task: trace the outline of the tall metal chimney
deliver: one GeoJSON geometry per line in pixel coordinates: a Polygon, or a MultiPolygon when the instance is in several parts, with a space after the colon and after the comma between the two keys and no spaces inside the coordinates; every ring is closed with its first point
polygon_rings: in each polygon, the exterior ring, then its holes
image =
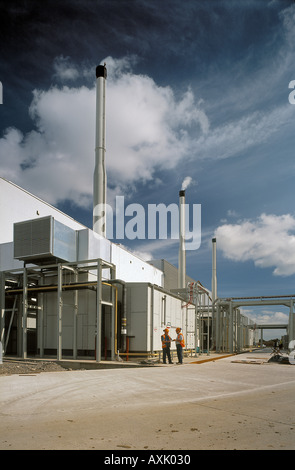
{"type": "Polygon", "coordinates": [[[186,260],[185,237],[185,190],[181,190],[179,193],[179,248],[178,271],[178,288],[182,288],[182,289],[186,287],[186,260]]]}
{"type": "Polygon", "coordinates": [[[105,94],[107,71],[105,64],[96,67],[96,129],[95,152],[95,166],[93,182],[93,231],[106,238],[106,180],[105,157],[106,147],[105,143],[106,139],[105,110],[105,94]]]}
{"type": "Polygon", "coordinates": [[[212,241],[212,303],[217,297],[217,283],[216,264],[216,238],[213,238],[212,241]]]}

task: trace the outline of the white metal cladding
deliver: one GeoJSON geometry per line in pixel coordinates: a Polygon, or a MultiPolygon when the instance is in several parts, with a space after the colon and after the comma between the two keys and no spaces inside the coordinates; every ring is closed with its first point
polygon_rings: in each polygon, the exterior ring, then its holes
{"type": "Polygon", "coordinates": [[[77,240],[76,231],[54,219],[53,220],[53,239],[53,255],[58,258],[68,261],[77,261],[77,240]]]}
{"type": "Polygon", "coordinates": [[[116,267],[116,277],[125,281],[126,282],[149,282],[158,286],[162,286],[163,280],[163,272],[158,269],[129,251],[122,246],[118,246],[112,243],[111,246],[111,261],[116,267]]]}
{"type": "Polygon", "coordinates": [[[38,217],[52,216],[60,222],[75,230],[85,229],[86,227],[73,219],[59,210],[23,189],[13,183],[6,180],[0,177],[0,219],[1,227],[5,227],[5,230],[1,229],[0,232],[0,243],[7,243],[13,241],[13,223],[29,220],[32,220],[38,217]]]}
{"type": "Polygon", "coordinates": [[[137,351],[147,351],[148,348],[147,327],[149,313],[148,304],[148,284],[144,283],[127,285],[127,333],[130,338],[130,350],[137,351]]]}
{"type": "MultiPolygon", "coordinates": [[[[154,351],[161,350],[162,346],[161,341],[161,336],[165,327],[169,328],[172,339],[176,339],[176,327],[182,328],[187,349],[194,349],[196,336],[195,331],[195,308],[191,305],[187,308],[184,301],[166,291],[148,283],[127,283],[127,334],[130,338],[130,351],[154,351]]],[[[172,342],[172,349],[175,349],[175,342],[172,342]]]]}
{"type": "Polygon", "coordinates": [[[14,259],[14,245],[11,241],[10,243],[0,244],[0,271],[4,271],[14,269],[18,269],[23,267],[23,262],[18,260],[14,259]]]}
{"type": "MultiPolygon", "coordinates": [[[[165,290],[169,291],[172,289],[176,289],[178,286],[178,268],[173,265],[166,260],[164,259],[154,259],[147,262],[160,270],[164,273],[163,279],[163,284],[161,285],[165,290]]],[[[193,282],[195,282],[194,279],[187,275],[186,276],[186,284],[193,282]]]]}
{"type": "Polygon", "coordinates": [[[110,263],[111,254],[110,256],[111,246],[111,242],[105,238],[89,229],[85,229],[77,232],[78,236],[78,260],[93,259],[100,258],[110,263]]]}

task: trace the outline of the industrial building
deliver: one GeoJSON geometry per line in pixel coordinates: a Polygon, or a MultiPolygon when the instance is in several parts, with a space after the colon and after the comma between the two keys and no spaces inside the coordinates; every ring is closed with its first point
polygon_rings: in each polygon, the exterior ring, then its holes
{"type": "MultiPolygon", "coordinates": [[[[1,271],[1,339],[6,354],[24,357],[37,354],[41,356],[52,355],[57,358],[70,357],[109,358],[115,359],[118,352],[125,353],[128,340],[130,352],[146,353],[161,350],[161,335],[164,327],[171,326],[171,331],[180,325],[186,338],[186,344],[189,349],[195,349],[195,306],[186,302],[170,289],[177,289],[178,277],[176,268],[163,260],[155,260],[153,264],[144,261],[120,245],[116,245],[48,204],[7,180],[0,178],[1,226],[8,228],[1,231],[0,255],[1,271]],[[156,267],[160,263],[166,264],[162,269],[156,267]],[[9,199],[9,206],[1,203],[9,199]]],[[[187,277],[188,283],[193,281],[187,277]]]]}
{"type": "Polygon", "coordinates": [[[59,360],[66,358],[86,358],[95,361],[125,359],[127,353],[145,357],[152,357],[161,350],[161,335],[165,326],[170,328],[170,336],[175,337],[175,327],[181,327],[184,335],[186,348],[191,353],[217,351],[237,351],[252,345],[255,340],[252,323],[236,309],[228,308],[217,299],[216,265],[216,239],[212,240],[212,286],[211,290],[186,275],[185,250],[184,215],[185,191],[179,192],[179,269],[162,259],[146,262],[122,246],[114,243],[106,238],[105,100],[107,71],[105,65],[96,67],[96,131],[93,200],[93,226],[92,230],[6,179],[0,177],[0,279],[1,341],[4,354],[26,358],[31,355],[42,357],[50,356],[59,360]]]}

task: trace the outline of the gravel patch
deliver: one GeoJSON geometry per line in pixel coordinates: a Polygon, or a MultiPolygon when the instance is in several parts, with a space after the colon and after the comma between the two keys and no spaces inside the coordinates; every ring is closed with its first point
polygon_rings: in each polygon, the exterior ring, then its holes
{"type": "Polygon", "coordinates": [[[66,368],[55,362],[47,361],[41,361],[43,360],[35,361],[31,360],[27,361],[23,360],[8,360],[4,359],[3,363],[0,366],[0,376],[15,375],[34,375],[43,372],[56,372],[60,371],[71,370],[66,368]]]}

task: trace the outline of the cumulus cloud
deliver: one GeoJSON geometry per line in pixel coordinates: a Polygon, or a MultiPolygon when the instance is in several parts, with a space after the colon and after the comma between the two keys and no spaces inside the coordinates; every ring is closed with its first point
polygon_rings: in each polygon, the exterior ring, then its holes
{"type": "MultiPolygon", "coordinates": [[[[130,65],[125,61],[120,63],[124,68],[124,73],[117,72],[108,81],[107,116],[108,123],[107,130],[107,148],[108,168],[114,182],[146,181],[152,179],[156,168],[173,169],[183,158],[187,158],[191,146],[190,128],[193,127],[197,136],[208,132],[209,122],[205,113],[196,105],[193,93],[189,89],[178,101],[170,87],[159,87],[149,76],[135,75],[129,72],[125,73],[125,67],[130,65]]],[[[106,63],[112,62],[107,58],[106,63]]]]}
{"type": "MultiPolygon", "coordinates": [[[[241,308],[242,314],[246,316],[251,320],[258,325],[287,325],[289,322],[289,313],[277,310],[278,306],[271,308],[257,308],[253,309],[249,308],[241,308]]],[[[266,340],[277,338],[279,338],[286,333],[286,329],[263,329],[263,338],[266,340]]],[[[260,338],[260,331],[259,336],[260,338]]]]}
{"type": "MultiPolygon", "coordinates": [[[[189,88],[179,98],[169,86],[158,86],[150,76],[134,74],[132,70],[137,60],[136,56],[117,59],[108,56],[105,60],[108,70],[106,103],[107,137],[106,163],[108,178],[108,200],[111,201],[114,194],[125,194],[138,183],[145,183],[155,178],[157,169],[174,170],[182,161],[229,158],[265,141],[290,119],[293,107],[288,104],[264,114],[256,112],[212,128],[202,103],[189,88]]],[[[81,207],[90,207],[92,203],[92,183],[94,164],[95,130],[95,86],[94,67],[74,64],[69,57],[59,56],[53,63],[53,79],[58,82],[47,90],[34,90],[29,112],[33,131],[23,134],[20,129],[10,128],[5,130],[0,142],[1,176],[5,177],[51,203],[56,205],[59,201],[68,200],[81,207]],[[77,80],[82,80],[91,85],[86,86],[76,86],[77,80]]]]}
{"type": "Polygon", "coordinates": [[[288,324],[289,319],[289,315],[290,314],[279,311],[274,311],[266,309],[262,309],[262,311],[258,313],[249,309],[247,310],[243,309],[243,314],[246,314],[250,319],[256,323],[262,324],[288,324]]]}
{"type": "Polygon", "coordinates": [[[280,216],[263,214],[255,220],[245,220],[236,224],[225,224],[217,228],[215,235],[218,240],[218,246],[226,258],[236,261],[253,261],[257,267],[264,268],[274,268],[273,274],[279,276],[287,276],[295,274],[295,218],[289,214],[282,215],[280,216]]]}
{"type": "MultiPolygon", "coordinates": [[[[95,79],[90,87],[81,87],[69,86],[76,78],[89,76],[89,70],[74,65],[69,59],[62,56],[53,61],[54,77],[61,83],[68,83],[62,86],[53,85],[49,90],[34,90],[29,112],[35,129],[24,135],[20,130],[12,128],[6,130],[0,142],[0,148],[2,176],[12,180],[53,204],[61,200],[69,199],[79,206],[89,206],[92,198],[92,178],[94,166],[95,126],[95,79]]],[[[137,182],[145,182],[152,179],[156,168],[173,168],[189,153],[191,128],[197,136],[208,132],[209,123],[205,113],[195,102],[194,94],[189,89],[177,100],[171,87],[160,87],[148,76],[136,75],[131,72],[135,57],[116,60],[110,57],[105,60],[108,70],[106,107],[107,131],[107,168],[110,190],[120,187],[121,191],[137,182]]]]}
{"type": "Polygon", "coordinates": [[[94,131],[89,124],[94,121],[94,91],[84,87],[78,89],[52,87],[49,91],[35,90],[29,112],[31,117],[37,129],[23,135],[18,129],[8,128],[0,141],[1,175],[27,189],[49,202],[54,204],[63,199],[72,199],[79,205],[84,206],[89,204],[91,180],[89,176],[92,172],[94,147],[93,140],[94,131]]]}

